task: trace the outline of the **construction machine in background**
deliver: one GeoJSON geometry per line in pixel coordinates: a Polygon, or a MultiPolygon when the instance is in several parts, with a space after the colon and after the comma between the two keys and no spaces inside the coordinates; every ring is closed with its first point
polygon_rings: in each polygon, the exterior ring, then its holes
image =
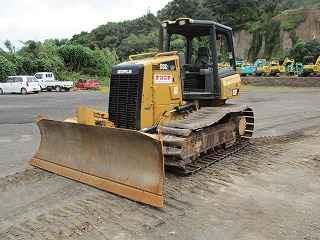
{"type": "Polygon", "coordinates": [[[240,74],[241,76],[245,76],[254,75],[256,71],[256,67],[255,64],[251,64],[247,62],[243,64],[240,68],[240,74]]]}
{"type": "Polygon", "coordinates": [[[63,122],[45,119],[38,121],[41,135],[40,148],[31,161],[32,165],[130,199],[159,207],[164,206],[164,185],[165,169],[183,175],[191,174],[215,162],[215,159],[208,158],[204,161],[202,157],[246,141],[252,137],[254,129],[254,113],[250,107],[227,103],[227,100],[239,97],[241,81],[240,75],[236,73],[236,64],[232,29],[215,22],[183,18],[173,21],[166,21],[162,23],[160,34],[160,52],[130,56],[130,61],[112,67],[108,112],[102,112],[86,107],[78,107],[75,118],[63,122]],[[172,41],[177,35],[185,40],[184,52],[179,53],[173,48],[172,41]],[[197,49],[193,48],[200,40],[203,44],[197,49]],[[218,59],[223,63],[228,62],[220,67],[218,59]]]}
{"type": "Polygon", "coordinates": [[[244,60],[240,58],[237,58],[236,61],[236,72],[239,73],[240,73],[240,69],[243,64],[244,64],[244,60]]]}
{"type": "Polygon", "coordinates": [[[264,70],[263,69],[267,64],[267,63],[265,59],[258,59],[253,63],[255,64],[251,64],[247,63],[243,64],[241,68],[240,69],[240,75],[245,76],[251,75],[251,76],[255,75],[259,76],[264,70]]]}
{"type": "Polygon", "coordinates": [[[295,74],[296,76],[300,76],[303,75],[304,67],[303,63],[301,62],[296,62],[295,65],[295,74]]]}
{"type": "Polygon", "coordinates": [[[266,70],[267,75],[272,76],[276,76],[280,74],[285,72],[285,68],[283,64],[282,65],[279,59],[273,59],[270,62],[269,66],[268,64],[267,72],[266,70]]]}
{"type": "Polygon", "coordinates": [[[320,56],[317,57],[317,58],[313,56],[307,56],[305,57],[304,58],[304,62],[303,71],[302,75],[305,76],[314,75],[318,75],[320,72],[320,56]]]}
{"type": "Polygon", "coordinates": [[[296,64],[294,59],[291,59],[287,57],[288,58],[285,58],[282,64],[282,70],[281,68],[282,72],[280,73],[285,73],[289,75],[296,75],[296,64]]]}
{"type": "Polygon", "coordinates": [[[256,65],[256,70],[255,75],[258,76],[264,75],[267,71],[266,69],[268,68],[268,64],[266,60],[267,59],[257,59],[255,63],[256,65]]]}
{"type": "Polygon", "coordinates": [[[280,74],[284,74],[295,75],[297,71],[296,70],[296,65],[294,60],[289,58],[285,58],[285,59],[281,61],[279,59],[273,58],[269,63],[265,60],[260,59],[256,72],[256,75],[259,76],[263,75],[266,76],[279,76],[280,74]]]}

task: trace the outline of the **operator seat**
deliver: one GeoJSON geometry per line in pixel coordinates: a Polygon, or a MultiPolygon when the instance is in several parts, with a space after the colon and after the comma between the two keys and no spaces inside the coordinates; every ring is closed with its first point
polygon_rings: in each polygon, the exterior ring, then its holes
{"type": "Polygon", "coordinates": [[[205,76],[212,73],[210,72],[206,72],[206,68],[207,70],[210,63],[210,52],[208,47],[198,47],[197,57],[194,64],[187,66],[188,70],[185,73],[184,86],[183,84],[184,90],[192,92],[202,92],[206,90],[206,80],[208,77],[208,81],[212,81],[212,78],[209,79],[210,76],[205,76]]]}
{"type": "Polygon", "coordinates": [[[195,62],[195,66],[200,69],[203,68],[207,68],[207,66],[210,61],[210,52],[208,48],[209,47],[199,47],[198,50],[197,58],[195,62]]]}

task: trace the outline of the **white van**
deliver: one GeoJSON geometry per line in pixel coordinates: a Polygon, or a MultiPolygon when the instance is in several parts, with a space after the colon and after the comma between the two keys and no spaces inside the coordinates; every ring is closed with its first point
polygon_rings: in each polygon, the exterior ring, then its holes
{"type": "Polygon", "coordinates": [[[6,93],[20,93],[24,95],[28,93],[33,93],[31,92],[37,93],[41,91],[41,89],[37,79],[33,76],[9,76],[6,80],[5,82],[0,82],[0,95],[6,93]]]}

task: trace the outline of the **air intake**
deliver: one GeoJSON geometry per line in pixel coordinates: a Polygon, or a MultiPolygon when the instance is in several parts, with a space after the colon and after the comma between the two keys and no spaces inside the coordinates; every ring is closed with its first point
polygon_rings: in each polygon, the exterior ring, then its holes
{"type": "Polygon", "coordinates": [[[142,91],[143,85],[144,70],[143,65],[118,65],[113,68],[112,72],[110,85],[109,106],[108,110],[109,114],[109,119],[114,123],[117,128],[133,129],[138,130],[141,128],[140,119],[142,91]]]}

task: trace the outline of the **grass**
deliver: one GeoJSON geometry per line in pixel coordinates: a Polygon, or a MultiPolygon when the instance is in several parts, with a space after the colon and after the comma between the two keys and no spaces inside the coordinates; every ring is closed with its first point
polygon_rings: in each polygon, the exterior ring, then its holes
{"type": "Polygon", "coordinates": [[[109,89],[110,91],[109,87],[105,86],[100,87],[100,90],[98,90],[102,93],[109,93],[109,89]]]}

